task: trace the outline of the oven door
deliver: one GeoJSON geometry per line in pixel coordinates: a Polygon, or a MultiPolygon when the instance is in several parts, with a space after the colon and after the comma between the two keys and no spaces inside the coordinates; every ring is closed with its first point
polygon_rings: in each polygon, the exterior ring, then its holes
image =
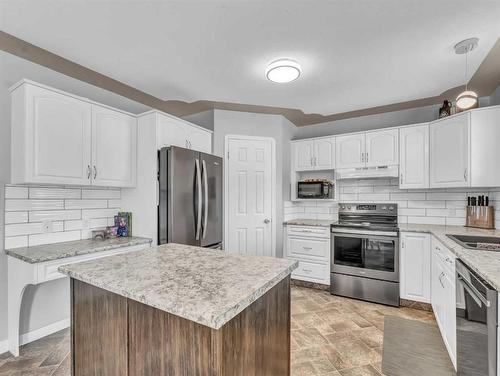
{"type": "Polygon", "coordinates": [[[331,272],[396,282],[399,282],[399,237],[362,234],[342,233],[332,233],[331,256],[331,272]]]}

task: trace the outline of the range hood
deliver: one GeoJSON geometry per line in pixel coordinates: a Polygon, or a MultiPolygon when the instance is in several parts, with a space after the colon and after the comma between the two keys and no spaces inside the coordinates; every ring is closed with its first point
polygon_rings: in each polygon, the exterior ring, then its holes
{"type": "Polygon", "coordinates": [[[374,178],[399,177],[399,170],[397,165],[392,166],[387,166],[369,167],[346,169],[340,169],[336,170],[336,180],[347,179],[355,179],[374,178]]]}

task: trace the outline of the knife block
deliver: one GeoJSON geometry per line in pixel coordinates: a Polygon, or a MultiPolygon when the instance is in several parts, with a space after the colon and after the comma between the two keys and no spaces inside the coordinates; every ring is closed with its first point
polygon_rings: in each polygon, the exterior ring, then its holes
{"type": "Polygon", "coordinates": [[[494,216],[495,208],[491,206],[467,206],[466,211],[466,227],[470,227],[488,229],[494,229],[495,227],[494,216]]]}

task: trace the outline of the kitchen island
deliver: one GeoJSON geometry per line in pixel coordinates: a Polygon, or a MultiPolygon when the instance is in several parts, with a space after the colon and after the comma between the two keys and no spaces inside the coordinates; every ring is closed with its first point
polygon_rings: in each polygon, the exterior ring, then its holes
{"type": "Polygon", "coordinates": [[[248,256],[177,244],[168,244],[144,250],[109,257],[99,260],[63,266],[58,269],[71,278],[71,297],[72,359],[73,375],[103,374],[108,375],[288,375],[290,371],[290,273],[298,266],[296,261],[268,257],[248,256]]]}

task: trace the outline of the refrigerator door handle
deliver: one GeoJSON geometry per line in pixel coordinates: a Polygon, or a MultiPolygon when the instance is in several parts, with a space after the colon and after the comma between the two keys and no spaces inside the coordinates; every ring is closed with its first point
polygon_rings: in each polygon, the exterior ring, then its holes
{"type": "Polygon", "coordinates": [[[196,181],[196,188],[198,197],[196,210],[197,214],[196,223],[196,231],[195,236],[196,240],[200,240],[201,221],[202,217],[201,213],[202,205],[201,207],[202,193],[202,188],[201,179],[200,166],[199,159],[195,159],[196,181]]]}
{"type": "Polygon", "coordinates": [[[208,192],[207,171],[206,164],[205,160],[202,160],[202,170],[204,185],[204,195],[203,199],[204,203],[204,214],[203,225],[202,238],[204,239],[206,236],[206,232],[208,217],[208,192]]]}

